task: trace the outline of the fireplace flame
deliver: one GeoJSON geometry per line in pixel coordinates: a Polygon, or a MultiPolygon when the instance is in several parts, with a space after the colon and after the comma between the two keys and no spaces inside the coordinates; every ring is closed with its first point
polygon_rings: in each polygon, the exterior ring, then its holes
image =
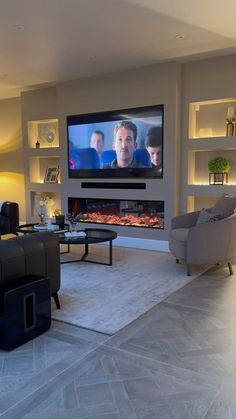
{"type": "Polygon", "coordinates": [[[100,211],[94,212],[83,213],[82,218],[81,216],[80,222],[85,222],[105,224],[109,224],[126,226],[147,227],[151,228],[164,229],[164,220],[161,216],[155,215],[150,216],[146,215],[141,215],[137,216],[128,214],[129,215],[109,214],[103,214],[100,211]]]}

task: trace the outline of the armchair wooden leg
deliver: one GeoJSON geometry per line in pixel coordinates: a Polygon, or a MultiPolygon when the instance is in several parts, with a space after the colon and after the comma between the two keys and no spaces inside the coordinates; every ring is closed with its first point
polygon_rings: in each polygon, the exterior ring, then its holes
{"type": "Polygon", "coordinates": [[[229,261],[228,263],[228,266],[230,275],[233,275],[234,274],[233,270],[232,265],[229,261]]]}
{"type": "Polygon", "coordinates": [[[57,309],[58,309],[62,308],[60,307],[60,303],[59,298],[57,293],[53,293],[55,294],[52,294],[52,296],[54,299],[57,309]]]}
{"type": "Polygon", "coordinates": [[[191,269],[189,265],[187,265],[187,276],[191,276],[191,269]]]}

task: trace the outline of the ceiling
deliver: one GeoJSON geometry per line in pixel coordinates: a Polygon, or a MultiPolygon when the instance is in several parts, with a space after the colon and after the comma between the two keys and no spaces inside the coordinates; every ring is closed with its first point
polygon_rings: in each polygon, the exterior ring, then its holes
{"type": "Polygon", "coordinates": [[[235,0],[155,0],[0,0],[0,99],[18,96],[21,91],[59,82],[135,68],[171,60],[186,61],[198,58],[236,53],[236,4],[235,0]]]}

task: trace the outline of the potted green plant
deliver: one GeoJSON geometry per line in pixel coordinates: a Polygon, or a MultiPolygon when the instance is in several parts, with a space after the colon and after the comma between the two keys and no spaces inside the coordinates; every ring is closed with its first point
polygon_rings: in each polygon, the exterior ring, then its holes
{"type": "Polygon", "coordinates": [[[230,169],[230,165],[228,160],[222,156],[218,156],[208,162],[209,180],[209,184],[212,185],[220,185],[228,183],[228,173],[230,169]]]}

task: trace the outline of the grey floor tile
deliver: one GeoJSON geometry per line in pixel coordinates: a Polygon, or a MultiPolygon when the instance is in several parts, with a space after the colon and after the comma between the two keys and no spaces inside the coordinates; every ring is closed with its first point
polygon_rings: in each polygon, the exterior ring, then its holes
{"type": "Polygon", "coordinates": [[[113,402],[113,396],[109,384],[104,383],[102,384],[88,385],[80,387],[76,389],[80,406],[87,406],[100,404],[109,403],[113,402]]]}
{"type": "Polygon", "coordinates": [[[229,277],[226,270],[222,268],[218,270],[212,269],[173,294],[112,337],[56,321],[53,321],[51,329],[45,334],[12,352],[0,351],[0,414],[3,419],[26,418],[43,419],[73,419],[77,418],[110,419],[219,419],[236,418],[236,311],[235,305],[236,287],[236,275],[229,277]]]}

